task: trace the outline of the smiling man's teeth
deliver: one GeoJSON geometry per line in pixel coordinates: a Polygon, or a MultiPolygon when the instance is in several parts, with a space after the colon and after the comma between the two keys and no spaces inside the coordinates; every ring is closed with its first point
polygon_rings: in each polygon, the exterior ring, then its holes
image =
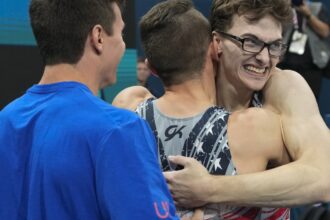
{"type": "Polygon", "coordinates": [[[262,69],[251,66],[247,66],[244,68],[250,71],[254,71],[253,72],[258,73],[261,74],[259,73],[264,73],[265,72],[265,68],[262,68],[262,69]]]}

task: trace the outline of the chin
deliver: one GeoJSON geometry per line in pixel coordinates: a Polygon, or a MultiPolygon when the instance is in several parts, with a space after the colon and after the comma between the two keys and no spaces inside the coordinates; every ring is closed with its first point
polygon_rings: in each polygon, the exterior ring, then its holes
{"type": "Polygon", "coordinates": [[[259,91],[263,89],[266,83],[267,82],[257,82],[253,83],[250,83],[246,84],[247,88],[248,88],[252,91],[259,91]]]}
{"type": "Polygon", "coordinates": [[[265,85],[269,78],[269,74],[266,74],[262,76],[253,76],[246,74],[242,74],[240,78],[242,82],[245,86],[247,88],[252,91],[259,91],[263,89],[265,85]]]}
{"type": "Polygon", "coordinates": [[[109,85],[113,85],[117,83],[117,78],[110,80],[109,85]]]}
{"type": "Polygon", "coordinates": [[[251,79],[243,79],[242,81],[246,88],[251,91],[259,91],[263,89],[266,83],[268,78],[258,79],[253,79],[249,78],[251,79]]]}

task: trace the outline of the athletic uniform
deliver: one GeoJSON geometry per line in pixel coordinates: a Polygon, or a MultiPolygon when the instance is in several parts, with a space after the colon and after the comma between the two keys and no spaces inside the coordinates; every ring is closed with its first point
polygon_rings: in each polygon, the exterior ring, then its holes
{"type": "Polygon", "coordinates": [[[253,94],[250,104],[250,107],[260,107],[258,108],[262,107],[262,93],[257,92],[253,94]]]}
{"type": "MultiPolygon", "coordinates": [[[[181,155],[194,158],[201,162],[207,169],[209,173],[216,175],[238,175],[231,157],[230,148],[228,144],[227,129],[228,118],[230,113],[224,109],[219,107],[213,106],[201,113],[192,117],[186,118],[174,118],[166,116],[159,111],[155,104],[156,100],[150,99],[139,105],[136,111],[143,118],[148,121],[155,135],[158,146],[159,159],[163,170],[166,171],[176,169],[175,165],[170,163],[166,157],[170,155],[181,155]]],[[[282,220],[289,219],[289,213],[288,209],[259,208],[249,207],[236,207],[217,204],[206,205],[204,212],[204,219],[237,219],[274,220],[282,220]]],[[[187,215],[191,215],[191,210],[185,210],[177,208],[179,216],[187,215]]],[[[259,101],[256,98],[256,103],[259,101]]]]}
{"type": "Polygon", "coordinates": [[[135,219],[175,219],[175,208],[157,160],[156,143],[148,125],[134,113],[114,107],[94,96],[90,90],[83,84],[75,82],[62,82],[45,85],[36,85],[29,89],[24,95],[7,106],[0,113],[0,220],[7,220],[60,220],[135,219]]]}

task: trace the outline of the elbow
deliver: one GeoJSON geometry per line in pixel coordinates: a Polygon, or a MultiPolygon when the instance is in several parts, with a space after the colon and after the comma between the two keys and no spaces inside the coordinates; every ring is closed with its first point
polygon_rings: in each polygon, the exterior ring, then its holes
{"type": "MultiPolygon", "coordinates": [[[[328,184],[325,190],[324,197],[322,200],[322,202],[328,203],[329,201],[330,203],[330,183],[329,183],[328,184]]],[[[330,182],[329,180],[328,182],[329,182],[330,182]]]]}
{"type": "Polygon", "coordinates": [[[324,193],[324,197],[322,201],[323,202],[330,202],[330,162],[326,162],[328,163],[328,166],[325,165],[324,168],[325,168],[324,171],[323,179],[324,193]]]}
{"type": "Polygon", "coordinates": [[[325,39],[325,38],[329,37],[329,32],[323,32],[321,33],[320,34],[321,38],[325,39]]]}
{"type": "Polygon", "coordinates": [[[330,195],[329,190],[328,188],[328,192],[325,193],[322,198],[320,202],[325,203],[329,203],[330,201],[330,195]]]}
{"type": "Polygon", "coordinates": [[[319,32],[319,36],[324,39],[330,36],[330,28],[328,28],[324,30],[319,32]]]}
{"type": "Polygon", "coordinates": [[[322,184],[318,190],[319,190],[320,194],[320,202],[324,202],[326,203],[330,202],[330,177],[329,175],[325,175],[324,180],[323,178],[322,184]]]}

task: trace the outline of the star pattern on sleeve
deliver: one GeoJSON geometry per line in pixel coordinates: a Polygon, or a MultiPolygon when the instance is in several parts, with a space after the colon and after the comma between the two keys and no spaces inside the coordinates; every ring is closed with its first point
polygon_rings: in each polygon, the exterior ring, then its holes
{"type": "Polygon", "coordinates": [[[222,170],[221,163],[220,165],[221,159],[222,158],[217,158],[214,162],[214,167],[216,171],[218,168],[222,170]]]}
{"type": "Polygon", "coordinates": [[[195,147],[198,154],[200,153],[204,153],[203,146],[204,142],[200,141],[201,140],[196,140],[195,144],[194,142],[194,147],[195,147]]]}
{"type": "Polygon", "coordinates": [[[209,133],[213,135],[213,130],[214,124],[209,122],[208,122],[205,127],[206,127],[206,134],[210,134],[209,133]]]}
{"type": "Polygon", "coordinates": [[[217,114],[221,120],[225,121],[225,116],[227,115],[222,112],[217,112],[217,114]]]}

